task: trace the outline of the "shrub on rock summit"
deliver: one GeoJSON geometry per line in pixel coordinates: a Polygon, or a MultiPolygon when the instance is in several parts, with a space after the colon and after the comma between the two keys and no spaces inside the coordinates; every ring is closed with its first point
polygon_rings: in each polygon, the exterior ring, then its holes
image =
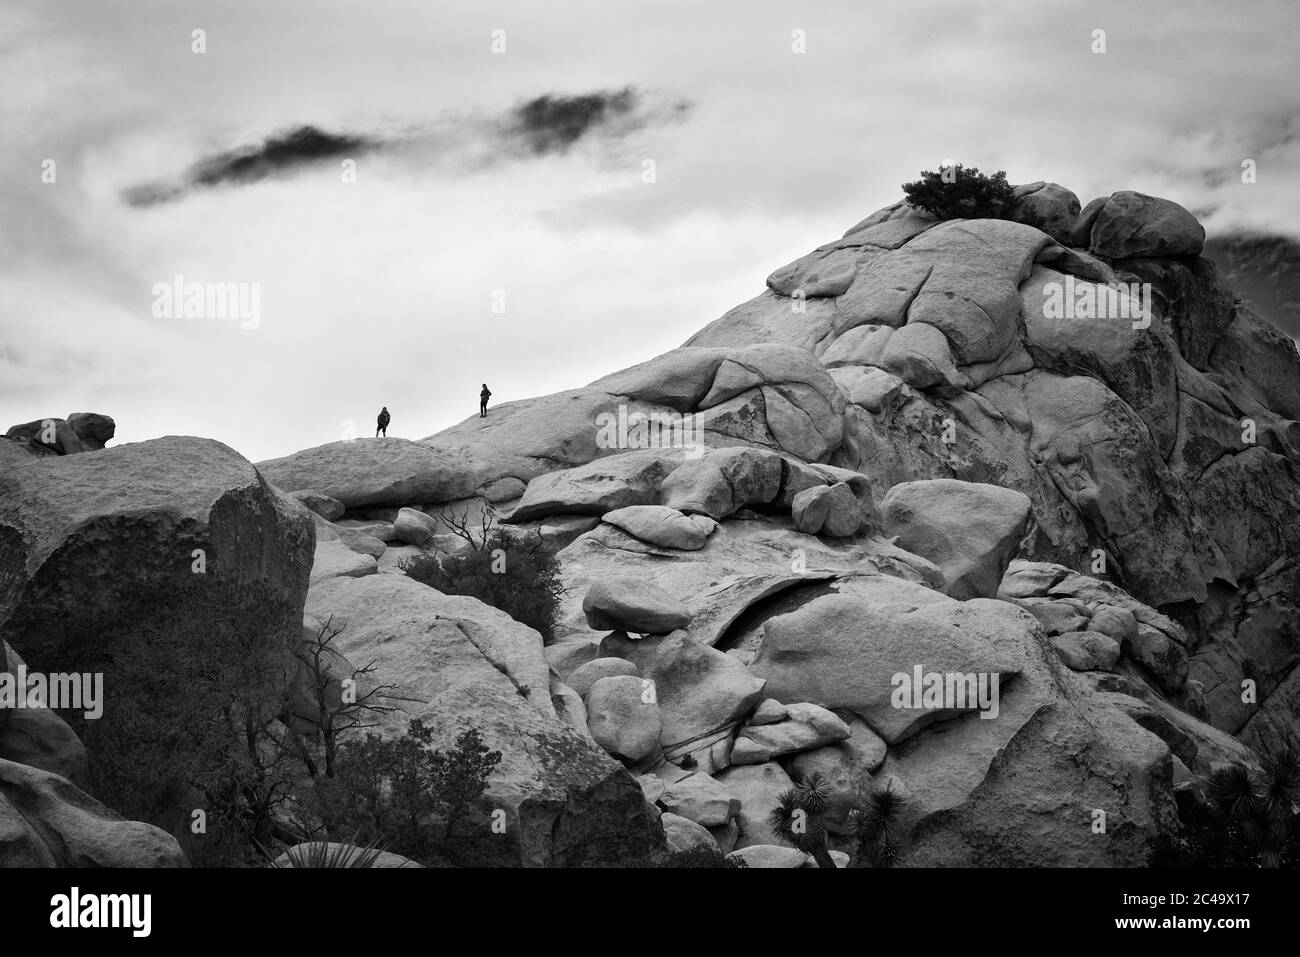
{"type": "Polygon", "coordinates": [[[1014,189],[1007,181],[1005,171],[998,171],[990,176],[981,173],[977,167],[967,168],[958,164],[935,171],[923,170],[920,180],[902,185],[909,206],[934,213],[940,220],[962,219],[1000,218],[1015,199],[1014,189]]]}

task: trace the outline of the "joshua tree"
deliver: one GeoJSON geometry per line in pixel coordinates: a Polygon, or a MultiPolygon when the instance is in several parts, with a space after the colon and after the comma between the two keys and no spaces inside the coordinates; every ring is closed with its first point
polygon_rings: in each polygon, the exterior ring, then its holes
{"type": "Polygon", "coordinates": [[[892,782],[883,788],[874,789],[868,796],[867,807],[855,809],[849,814],[860,853],[864,853],[867,861],[874,866],[889,867],[897,863],[900,855],[899,839],[895,829],[902,807],[907,801],[902,795],[894,791],[892,782]]]}
{"type": "Polygon", "coordinates": [[[830,856],[824,819],[830,796],[830,786],[820,772],[813,772],[779,795],[777,803],[768,816],[773,830],[779,838],[797,849],[812,856],[820,868],[834,869],[836,865],[830,856]]]}
{"type": "Polygon", "coordinates": [[[1300,801],[1300,758],[1294,748],[1289,747],[1279,754],[1266,754],[1261,762],[1261,771],[1257,776],[1241,763],[1219,769],[1212,774],[1207,784],[1207,797],[1225,839],[1240,841],[1249,855],[1263,867],[1274,868],[1282,866],[1283,853],[1296,827],[1296,806],[1300,801]]]}
{"type": "MultiPolygon", "coordinates": [[[[836,867],[828,849],[828,834],[825,820],[832,789],[821,773],[813,772],[779,795],[777,804],[770,813],[770,824],[779,838],[797,849],[813,856],[820,869],[836,867]]],[[[900,853],[898,836],[895,829],[905,798],[893,790],[892,784],[872,790],[864,807],[851,810],[848,817],[857,843],[855,859],[859,853],[873,866],[889,867],[896,863],[900,853]]]]}

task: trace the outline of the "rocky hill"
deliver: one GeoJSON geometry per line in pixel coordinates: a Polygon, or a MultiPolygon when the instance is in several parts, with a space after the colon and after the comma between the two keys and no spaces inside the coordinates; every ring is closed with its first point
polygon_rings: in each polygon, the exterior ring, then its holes
{"type": "Polygon", "coordinates": [[[83,421],[15,427],[0,452],[0,639],[52,669],[65,620],[113,614],[125,591],[186,571],[179,558],[209,543],[220,575],[271,583],[288,623],[346,622],[336,652],[400,688],[403,710],[384,717],[386,735],[419,716],[444,740],[472,725],[504,756],[486,798],[510,823],[492,852],[501,864],[602,864],[704,841],[762,866],[803,866],[805,855],[781,846],[768,815],[792,780],[819,770],[830,784],[828,828],[846,836],[852,810],[884,786],[905,797],[901,829],[908,864],[1094,866],[1148,864],[1154,838],[1179,830],[1179,807],[1200,798],[1209,773],[1300,742],[1300,356],[1293,341],[1241,304],[1203,253],[1205,231],[1175,202],[1123,191],[1086,204],[1058,184],[1021,185],[1009,219],[940,221],[898,202],[769,276],[766,289],[670,352],[572,391],[505,404],[422,441],[356,438],[250,466],[217,442],[176,438],[83,452],[83,421]],[[464,545],[436,519],[482,517],[555,546],[568,593],[556,642],[471,598],[444,595],[401,574],[402,559],[464,545]],[[997,699],[899,703],[897,675],[970,675],[997,685],[997,699]]]}

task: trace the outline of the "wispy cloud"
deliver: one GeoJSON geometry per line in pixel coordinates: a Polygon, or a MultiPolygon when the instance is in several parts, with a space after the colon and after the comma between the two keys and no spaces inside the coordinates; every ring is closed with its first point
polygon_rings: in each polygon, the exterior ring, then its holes
{"type": "Polygon", "coordinates": [[[482,169],[485,164],[564,154],[584,139],[619,140],[647,126],[684,118],[692,106],[685,100],[662,101],[631,87],[575,95],[547,94],[528,100],[499,115],[448,115],[429,123],[413,125],[396,132],[327,131],[309,123],[271,134],[259,141],[199,158],[179,179],[132,184],[121,191],[122,199],[133,208],[180,200],[194,190],[224,186],[245,186],[273,178],[287,178],[323,163],[375,152],[388,153],[427,165],[428,160],[459,154],[462,168],[482,169]]]}

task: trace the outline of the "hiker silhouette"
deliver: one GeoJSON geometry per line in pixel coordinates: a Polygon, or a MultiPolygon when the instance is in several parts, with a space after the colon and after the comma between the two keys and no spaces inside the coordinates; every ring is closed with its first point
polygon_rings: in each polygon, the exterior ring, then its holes
{"type": "Polygon", "coordinates": [[[382,433],[386,438],[386,430],[391,418],[390,414],[386,406],[383,406],[378,416],[377,421],[376,438],[382,433]]]}
{"type": "Polygon", "coordinates": [[[486,417],[488,401],[492,394],[484,382],[480,394],[480,417],[486,417]]]}

